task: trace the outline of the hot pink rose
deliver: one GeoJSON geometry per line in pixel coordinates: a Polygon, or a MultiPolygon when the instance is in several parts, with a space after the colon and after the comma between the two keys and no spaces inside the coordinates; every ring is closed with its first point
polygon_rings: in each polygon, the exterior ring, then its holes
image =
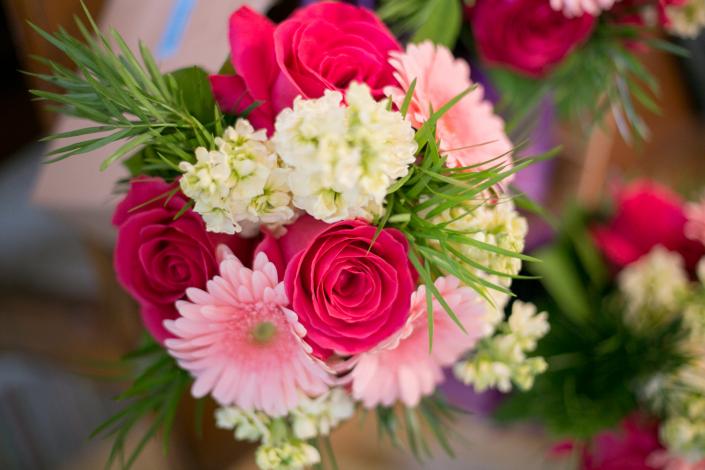
{"type": "Polygon", "coordinates": [[[175,221],[175,216],[189,200],[179,191],[171,198],[161,197],[179,186],[156,178],[141,178],[132,181],[128,195],[118,204],[112,222],[119,228],[114,257],[115,268],[119,282],[140,304],[142,319],[149,332],[160,342],[171,336],[162,325],[163,320],[177,318],[174,302],[184,297],[185,290],[190,287],[204,288],[207,281],[217,273],[216,248],[218,244],[225,243],[247,264],[252,258],[252,241],[233,236],[208,233],[200,215],[189,209],[175,221]]]}
{"type": "Polygon", "coordinates": [[[474,7],[468,13],[479,53],[487,61],[507,66],[527,75],[537,77],[544,75],[560,62],[574,49],[586,40],[592,31],[596,21],[595,17],[586,14],[578,17],[568,18],[561,12],[552,10],[549,0],[477,0],[474,7]]]}
{"type": "Polygon", "coordinates": [[[687,220],[682,199],[667,188],[649,180],[640,180],[620,189],[615,199],[616,212],[608,225],[596,227],[593,231],[595,241],[608,259],[619,268],[623,267],[635,261],[658,245],[682,255],[689,269],[693,269],[699,260],[705,253],[705,248],[702,243],[686,238],[685,227],[687,220]]]}
{"type": "Polygon", "coordinates": [[[278,25],[247,7],[241,7],[233,13],[230,19],[231,62],[236,72],[235,76],[213,75],[210,82],[216,99],[225,112],[240,112],[256,101],[262,102],[249,116],[255,127],[272,130],[275,116],[282,109],[291,105],[295,96],[301,95],[307,98],[319,98],[326,89],[345,90],[351,81],[366,82],[376,97],[383,98],[383,87],[395,83],[392,69],[388,62],[388,51],[400,50],[400,46],[386,27],[371,11],[343,3],[321,2],[299,9],[288,19],[278,25]]]}
{"type": "Polygon", "coordinates": [[[650,456],[656,451],[662,449],[658,439],[658,425],[639,416],[635,415],[625,419],[618,430],[605,431],[595,436],[583,452],[581,469],[586,470],[646,470],[654,468],[648,462],[650,456]]]}
{"type": "Polygon", "coordinates": [[[291,306],[307,331],[306,340],[319,358],[326,358],[334,353],[345,356],[357,354],[368,351],[400,329],[409,317],[411,296],[415,289],[416,274],[408,262],[408,243],[402,233],[394,229],[384,229],[369,248],[377,228],[363,221],[343,221],[327,226],[305,215],[289,228],[287,234],[279,240],[276,247],[273,241],[265,250],[270,260],[274,258],[280,269],[286,266],[285,282],[291,306]],[[277,249],[280,255],[271,254],[277,249]]]}

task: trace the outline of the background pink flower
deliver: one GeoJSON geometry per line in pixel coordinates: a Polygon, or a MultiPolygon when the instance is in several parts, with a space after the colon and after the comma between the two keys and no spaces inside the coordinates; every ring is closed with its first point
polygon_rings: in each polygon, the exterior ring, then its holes
{"type": "Polygon", "coordinates": [[[399,44],[383,23],[370,10],[336,2],[320,2],[297,10],[291,17],[278,25],[247,7],[241,7],[231,15],[229,36],[232,62],[236,75],[213,75],[210,82],[216,99],[225,112],[240,112],[256,100],[263,103],[248,116],[254,126],[272,131],[275,116],[282,109],[291,105],[295,96],[300,95],[306,98],[320,98],[326,89],[345,90],[352,81],[362,82],[370,87],[374,96],[383,98],[383,87],[394,83],[393,70],[387,61],[389,51],[401,49],[399,44]]]}
{"type": "Polygon", "coordinates": [[[287,308],[288,302],[283,283],[279,282],[275,267],[262,252],[255,258],[253,270],[248,269],[225,247],[220,266],[220,274],[207,283],[207,290],[189,289],[187,293],[189,300],[176,302],[180,318],[165,321],[165,327],[177,337],[164,342],[170,354],[178,360],[180,366],[193,374],[195,378],[191,393],[198,398],[210,393],[222,405],[234,405],[248,411],[260,410],[272,416],[281,416],[297,406],[301,392],[310,395],[320,395],[328,389],[329,378],[324,368],[309,355],[311,348],[302,341],[306,331],[297,320],[296,314],[287,308]]]}
{"type": "Polygon", "coordinates": [[[429,353],[429,336],[427,314],[426,291],[423,285],[412,296],[409,323],[411,327],[392,349],[382,349],[362,354],[351,373],[353,397],[363,403],[365,407],[372,408],[378,405],[390,406],[399,401],[410,407],[416,406],[422,397],[431,394],[443,379],[442,368],[452,365],[465,353],[472,349],[478,340],[492,331],[487,312],[488,307],[485,301],[473,290],[460,284],[455,277],[440,277],[434,284],[462,323],[467,333],[462,332],[434,297],[434,327],[433,350],[429,353]]]}
{"type": "Polygon", "coordinates": [[[582,470],[651,470],[655,469],[647,462],[651,454],[662,449],[658,439],[658,428],[657,424],[637,415],[625,419],[618,429],[606,431],[599,434],[585,447],[581,466],[582,470]]]}
{"type": "Polygon", "coordinates": [[[568,19],[562,12],[553,10],[548,0],[477,0],[469,15],[474,36],[480,56],[489,62],[500,64],[532,77],[541,77],[549,72],[577,47],[588,39],[596,22],[596,18],[588,14],[568,19]]]}
{"type": "Polygon", "coordinates": [[[685,234],[686,216],[681,198],[667,188],[651,180],[638,180],[620,189],[615,197],[615,213],[611,220],[604,225],[593,228],[593,235],[597,244],[609,261],[620,268],[632,263],[658,245],[682,255],[688,268],[692,270],[705,252],[705,246],[698,241],[688,239],[685,234]]]}
{"type": "MultiPolygon", "coordinates": [[[[426,41],[417,45],[409,44],[405,52],[392,52],[390,62],[395,70],[395,76],[401,88],[390,87],[386,90],[393,98],[396,105],[400,107],[412,81],[416,79],[414,94],[407,115],[414,127],[419,128],[430,118],[430,109],[437,110],[472,85],[469,66],[463,59],[455,59],[447,48],[426,41]]],[[[441,150],[447,157],[447,166],[456,167],[476,165],[496,159],[483,167],[501,164],[511,166],[511,156],[512,144],[505,133],[503,120],[495,114],[491,103],[484,99],[484,90],[480,84],[440,118],[437,124],[437,134],[441,150]]]]}
{"type": "Polygon", "coordinates": [[[140,178],[132,181],[129,192],[118,205],[113,217],[113,222],[118,228],[114,257],[115,270],[120,284],[139,302],[143,322],[150,333],[160,342],[170,335],[162,325],[164,319],[175,318],[177,314],[174,302],[184,297],[186,289],[190,287],[205,287],[206,281],[217,272],[216,248],[219,243],[226,244],[247,263],[251,261],[254,241],[226,235],[207,232],[201,216],[189,209],[174,221],[175,216],[189,201],[178,189],[178,184],[169,184],[158,178],[140,178]]]}

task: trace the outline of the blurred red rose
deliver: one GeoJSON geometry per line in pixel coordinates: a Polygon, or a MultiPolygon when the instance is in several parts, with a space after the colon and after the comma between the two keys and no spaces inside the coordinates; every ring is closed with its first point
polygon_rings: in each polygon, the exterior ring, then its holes
{"type": "Polygon", "coordinates": [[[549,0],[477,0],[474,6],[468,10],[468,14],[479,53],[488,62],[504,65],[517,71],[533,77],[543,76],[559,63],[578,46],[588,39],[596,22],[596,18],[587,14],[569,19],[561,12],[552,10],[549,0]]]}
{"type": "Polygon", "coordinates": [[[686,218],[683,202],[680,197],[665,187],[649,180],[640,180],[620,189],[615,198],[616,211],[613,217],[606,225],[593,228],[594,239],[608,260],[620,268],[632,263],[658,245],[682,255],[689,270],[693,270],[698,261],[705,253],[705,246],[700,242],[687,238],[685,232],[686,218]]]}
{"type": "Polygon", "coordinates": [[[658,437],[658,428],[657,423],[649,421],[642,417],[634,415],[625,419],[617,430],[604,431],[593,438],[591,442],[584,449],[581,468],[585,470],[653,470],[652,466],[648,464],[649,458],[653,453],[662,449],[658,437]]]}

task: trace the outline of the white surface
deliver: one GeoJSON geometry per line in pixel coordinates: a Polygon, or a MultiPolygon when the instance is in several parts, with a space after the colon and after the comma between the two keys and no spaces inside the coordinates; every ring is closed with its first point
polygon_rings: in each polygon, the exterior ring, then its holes
{"type": "MultiPolygon", "coordinates": [[[[114,147],[107,147],[94,152],[69,158],[63,161],[43,166],[39,174],[32,196],[33,203],[50,210],[66,220],[87,235],[109,243],[113,240],[114,232],[110,225],[110,217],[119,198],[113,194],[114,183],[127,174],[119,163],[100,173],[99,165],[114,147]]],[[[269,2],[265,0],[259,0],[246,2],[241,0],[197,0],[186,27],[178,52],[159,63],[161,70],[166,71],[189,65],[199,65],[210,71],[216,71],[228,55],[229,49],[227,34],[229,14],[245,2],[261,12],[269,2]]],[[[131,47],[136,47],[140,39],[153,50],[157,48],[176,0],[113,0],[107,4],[100,24],[103,29],[113,28],[120,32],[131,47]]],[[[86,124],[76,119],[61,117],[56,128],[57,132],[75,129],[86,124]]],[[[49,149],[68,144],[71,140],[51,143],[49,149]]]]}

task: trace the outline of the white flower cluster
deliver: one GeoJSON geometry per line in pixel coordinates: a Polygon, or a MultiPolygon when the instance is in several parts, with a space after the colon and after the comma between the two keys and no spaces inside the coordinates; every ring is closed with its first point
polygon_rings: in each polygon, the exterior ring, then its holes
{"type": "Polygon", "coordinates": [[[336,388],[316,398],[302,398],[297,407],[290,414],[293,432],[297,438],[305,440],[321,435],[329,435],[330,431],[341,422],[350,418],[354,412],[354,404],[351,398],[344,390],[336,388]]]}
{"type": "Polygon", "coordinates": [[[705,27],[705,1],[701,0],[686,0],[684,3],[676,5],[670,5],[666,7],[666,15],[670,23],[667,28],[669,32],[675,35],[686,38],[695,38],[705,27]]]}
{"type": "MultiPolygon", "coordinates": [[[[671,453],[687,460],[696,461],[705,458],[705,258],[697,266],[698,283],[689,282],[679,255],[670,253],[670,257],[660,247],[624,270],[641,263],[641,271],[652,271],[646,274],[633,274],[635,279],[642,279],[648,287],[641,288],[652,291],[664,288],[666,293],[652,293],[650,298],[643,300],[644,295],[636,294],[637,300],[642,300],[639,315],[650,315],[651,303],[659,303],[670,312],[670,318],[681,315],[687,336],[678,344],[683,356],[688,358],[688,362],[673,372],[655,376],[644,389],[643,397],[663,418],[660,429],[661,439],[671,453]],[[658,281],[668,285],[665,287],[653,287],[658,275],[658,281]]],[[[630,315],[640,328],[648,326],[634,314],[630,315]]]]}
{"type": "Polygon", "coordinates": [[[678,371],[674,376],[661,380],[658,387],[652,390],[652,402],[659,404],[664,408],[666,417],[663,421],[660,428],[661,439],[670,451],[688,460],[697,461],[705,458],[705,365],[703,358],[678,371]]]}
{"type": "Polygon", "coordinates": [[[370,219],[383,213],[383,202],[388,189],[396,179],[406,176],[414,160],[417,148],[412,127],[399,113],[388,110],[384,102],[376,102],[366,85],[353,82],[347,90],[344,103],[341,92],[327,90],[322,98],[309,100],[296,97],[292,108],[284,109],[276,119],[273,141],[276,151],[291,170],[289,182],[294,198],[294,205],[318,219],[331,223],[336,221],[358,217],[370,219]]]}
{"type": "Polygon", "coordinates": [[[689,284],[688,276],[685,270],[683,260],[679,254],[667,250],[661,246],[657,246],[649,253],[625,268],[619,274],[617,280],[619,288],[626,300],[626,310],[624,314],[625,323],[636,330],[642,330],[661,324],[671,319],[679,312],[678,308],[684,296],[688,292],[689,284]]]}
{"type": "Polygon", "coordinates": [[[320,455],[317,449],[304,441],[291,435],[291,431],[285,420],[281,418],[272,418],[261,412],[250,412],[234,407],[221,407],[216,412],[216,424],[218,428],[234,430],[235,439],[253,442],[261,441],[255,455],[256,464],[263,470],[302,470],[320,462],[320,455]]]}
{"type": "Polygon", "coordinates": [[[510,391],[513,383],[521,389],[526,390],[532,387],[535,377],[546,370],[547,364],[542,357],[527,357],[527,353],[532,352],[536,347],[537,341],[549,331],[546,311],[537,314],[537,308],[532,304],[515,301],[512,307],[512,312],[508,320],[500,326],[499,333],[492,337],[482,340],[471,357],[454,365],[454,376],[467,385],[472,384],[479,393],[492,387],[504,392],[510,391]]]}
{"type": "Polygon", "coordinates": [[[301,441],[288,441],[276,445],[264,444],[257,449],[255,455],[255,463],[263,470],[302,470],[317,464],[321,461],[320,454],[316,448],[311,445],[301,441]]]}
{"type": "Polygon", "coordinates": [[[246,119],[239,119],[234,127],[228,127],[222,136],[215,139],[216,149],[210,150],[203,147],[196,148],[196,163],[182,162],[179,166],[184,173],[180,181],[182,192],[195,201],[194,210],[202,215],[209,231],[228,233],[242,232],[242,222],[260,223],[277,226],[290,221],[294,216],[288,184],[288,170],[282,166],[267,138],[265,129],[256,131],[246,119]]]}
{"type": "MultiPolygon", "coordinates": [[[[440,224],[447,223],[447,229],[462,232],[478,241],[489,244],[508,251],[519,253],[523,252],[525,239],[528,229],[526,219],[519,215],[510,199],[496,204],[474,204],[470,202],[450,208],[431,220],[434,224],[440,224]]],[[[515,257],[508,256],[470,245],[451,242],[451,246],[465,257],[491,270],[511,276],[518,274],[521,268],[521,260],[515,257]]],[[[468,265],[458,258],[458,262],[471,272],[486,279],[495,284],[507,287],[511,284],[511,277],[490,274],[478,268],[468,265]]],[[[501,307],[503,302],[497,302],[501,307]]]]}
{"type": "Polygon", "coordinates": [[[273,418],[261,412],[251,412],[242,410],[236,407],[221,407],[216,412],[216,423],[219,428],[234,430],[234,437],[239,440],[262,443],[256,452],[256,463],[262,470],[296,470],[311,466],[320,462],[320,455],[316,448],[306,443],[307,440],[320,436],[327,436],[333,428],[353,415],[354,404],[348,394],[343,389],[334,389],[316,398],[302,397],[297,408],[292,411],[287,418],[273,418]]]}

